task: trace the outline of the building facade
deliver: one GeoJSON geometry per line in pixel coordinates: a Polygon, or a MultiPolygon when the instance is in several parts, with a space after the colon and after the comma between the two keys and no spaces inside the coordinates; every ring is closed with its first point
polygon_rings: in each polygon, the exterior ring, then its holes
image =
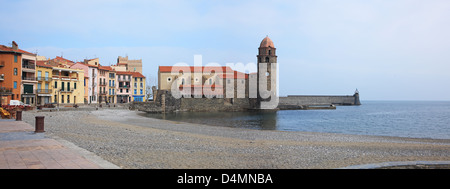
{"type": "Polygon", "coordinates": [[[117,89],[117,103],[127,103],[132,101],[132,90],[131,86],[132,78],[132,73],[130,72],[124,72],[118,71],[116,72],[117,80],[117,84],[118,82],[117,89]]]}
{"type": "Polygon", "coordinates": [[[84,78],[84,71],[80,69],[65,68],[59,67],[52,67],[52,73],[53,95],[53,102],[60,104],[84,104],[84,88],[83,84],[84,78]]]}
{"type": "Polygon", "coordinates": [[[146,78],[141,73],[137,72],[132,72],[132,83],[131,81],[132,89],[132,101],[139,102],[145,102],[146,100],[145,96],[146,92],[146,78]]]}
{"type": "Polygon", "coordinates": [[[18,48],[18,44],[14,41],[12,41],[12,45],[11,47],[0,45],[0,103],[3,105],[9,104],[11,100],[26,100],[30,105],[34,105],[35,101],[35,94],[34,90],[37,82],[34,75],[35,67],[36,55],[32,53],[22,50],[18,48]],[[22,72],[23,66],[25,66],[25,73],[22,72]],[[25,93],[25,95],[21,95],[25,93]]]}
{"type": "Polygon", "coordinates": [[[36,105],[43,105],[54,102],[53,98],[52,97],[54,93],[53,92],[52,75],[53,71],[52,66],[45,64],[46,61],[37,61],[36,66],[36,71],[37,75],[36,79],[37,83],[36,92],[37,97],[36,100],[36,105]]]}

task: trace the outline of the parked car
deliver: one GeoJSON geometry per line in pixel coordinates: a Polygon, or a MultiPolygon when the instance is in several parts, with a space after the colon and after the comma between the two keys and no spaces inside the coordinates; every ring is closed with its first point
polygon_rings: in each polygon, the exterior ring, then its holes
{"type": "Polygon", "coordinates": [[[25,104],[22,102],[18,100],[10,100],[10,104],[8,105],[13,106],[31,106],[27,104],[25,104]]]}

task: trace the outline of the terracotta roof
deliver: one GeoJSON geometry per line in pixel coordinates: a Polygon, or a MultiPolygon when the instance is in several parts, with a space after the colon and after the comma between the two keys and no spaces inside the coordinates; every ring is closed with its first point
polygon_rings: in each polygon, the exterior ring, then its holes
{"type": "Polygon", "coordinates": [[[2,45],[0,45],[0,52],[7,52],[16,53],[27,54],[31,55],[35,55],[37,54],[30,53],[30,52],[19,49],[15,50],[13,48],[2,45]]]}
{"type": "Polygon", "coordinates": [[[46,64],[47,63],[46,59],[45,61],[36,61],[36,66],[48,68],[52,68],[53,66],[46,64]]]}
{"type": "MultiPolygon", "coordinates": [[[[235,70],[233,70],[228,66],[223,66],[219,67],[215,66],[202,66],[201,68],[201,72],[208,72],[222,69],[222,72],[225,73],[233,72],[235,70]]],[[[191,66],[178,66],[176,70],[190,70],[191,72],[192,73],[200,70],[199,67],[191,66]]],[[[159,66],[159,71],[162,72],[172,72],[172,68],[175,66],[159,66]]]]}
{"type": "Polygon", "coordinates": [[[111,71],[114,70],[109,66],[101,66],[100,64],[99,69],[111,71]]]}
{"type": "Polygon", "coordinates": [[[146,77],[139,72],[123,71],[116,71],[116,74],[119,75],[132,75],[134,77],[140,78],[144,78],[146,77]]]}
{"type": "Polygon", "coordinates": [[[67,62],[69,62],[73,64],[75,62],[72,61],[59,56],[55,56],[57,57],[52,60],[55,60],[67,62]]]}
{"type": "Polygon", "coordinates": [[[267,36],[262,40],[262,41],[260,45],[260,48],[269,47],[275,48],[274,45],[273,41],[267,36]]]}

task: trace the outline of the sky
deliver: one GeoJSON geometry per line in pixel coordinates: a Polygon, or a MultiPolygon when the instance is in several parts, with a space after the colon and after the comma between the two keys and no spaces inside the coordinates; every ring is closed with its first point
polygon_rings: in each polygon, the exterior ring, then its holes
{"type": "Polygon", "coordinates": [[[21,49],[49,58],[60,56],[75,61],[81,61],[87,58],[99,58],[102,65],[116,64],[118,56],[127,56],[131,59],[143,59],[143,74],[156,84],[158,66],[170,66],[181,62],[194,65],[194,55],[202,55],[202,64],[215,63],[223,65],[230,63],[255,63],[260,42],[267,36],[272,39],[277,50],[279,69],[279,91],[281,96],[292,95],[352,95],[356,88],[360,91],[360,100],[450,100],[450,1],[446,0],[297,0],[290,1],[242,0],[221,1],[217,0],[167,0],[153,1],[115,0],[77,0],[73,1],[43,0],[0,0],[0,44],[10,46],[12,41],[16,41],[21,49]]]}

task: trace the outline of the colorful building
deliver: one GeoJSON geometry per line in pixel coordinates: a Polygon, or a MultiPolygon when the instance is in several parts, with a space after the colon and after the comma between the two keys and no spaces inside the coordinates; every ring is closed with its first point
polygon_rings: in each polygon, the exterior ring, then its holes
{"type": "Polygon", "coordinates": [[[35,68],[27,70],[25,74],[22,73],[22,65],[23,57],[26,56],[27,57],[26,61],[27,65],[35,65],[35,59],[29,57],[36,57],[36,55],[26,51],[19,49],[17,43],[13,41],[11,47],[0,45],[0,102],[2,105],[9,104],[10,100],[23,100],[23,98],[26,98],[30,104],[34,104],[34,98],[31,96],[34,96],[34,87],[36,82],[30,77],[34,77],[34,73],[30,72],[35,68]],[[22,83],[22,79],[24,75],[26,82],[22,83]],[[28,93],[24,96],[22,96],[24,91],[28,93]]]}
{"type": "Polygon", "coordinates": [[[37,61],[36,64],[36,70],[37,76],[36,78],[37,82],[36,93],[37,97],[36,101],[36,105],[43,105],[54,102],[52,98],[53,90],[52,79],[52,75],[53,71],[52,66],[45,64],[46,61],[37,61]]]}
{"type": "Polygon", "coordinates": [[[132,74],[132,83],[131,81],[132,89],[132,101],[139,102],[145,102],[146,100],[145,96],[146,92],[146,85],[145,76],[138,72],[131,72],[132,74]]]}
{"type": "Polygon", "coordinates": [[[84,88],[83,84],[84,80],[84,71],[81,69],[76,69],[61,67],[52,67],[52,73],[53,95],[53,102],[60,104],[84,104],[84,88]]]}

